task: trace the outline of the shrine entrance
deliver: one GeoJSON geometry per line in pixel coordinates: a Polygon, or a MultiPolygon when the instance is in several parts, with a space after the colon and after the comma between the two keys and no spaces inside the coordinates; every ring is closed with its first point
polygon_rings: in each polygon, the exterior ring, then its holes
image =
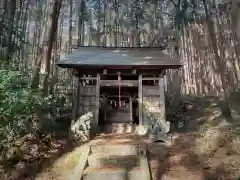
{"type": "Polygon", "coordinates": [[[109,125],[111,126],[116,125],[120,126],[137,124],[139,123],[138,118],[138,105],[137,101],[138,95],[138,76],[124,76],[116,75],[106,76],[102,75],[100,83],[100,97],[99,120],[99,126],[104,126],[109,125]]]}

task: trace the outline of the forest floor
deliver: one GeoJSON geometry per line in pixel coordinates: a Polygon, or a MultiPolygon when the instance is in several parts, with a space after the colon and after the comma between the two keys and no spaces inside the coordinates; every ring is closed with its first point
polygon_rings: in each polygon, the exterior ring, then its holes
{"type": "Polygon", "coordinates": [[[188,121],[185,131],[172,133],[172,144],[169,146],[165,146],[160,143],[156,144],[156,142],[149,147],[150,155],[150,164],[153,180],[230,180],[240,180],[240,116],[238,116],[240,108],[239,102],[234,100],[240,99],[237,93],[233,98],[232,103],[234,120],[229,120],[222,116],[221,110],[215,98],[210,98],[212,97],[194,99],[197,105],[189,111],[185,113],[185,117],[188,121]]]}
{"type": "MultiPolygon", "coordinates": [[[[168,146],[162,143],[151,143],[148,148],[149,152],[149,161],[153,180],[218,180],[237,180],[240,176],[240,116],[236,115],[240,113],[240,109],[239,102],[232,101],[234,112],[234,120],[230,121],[221,115],[222,114],[216,99],[208,97],[210,98],[194,98],[192,102],[196,104],[193,108],[184,114],[184,115],[187,120],[187,126],[180,132],[174,132],[172,135],[172,144],[168,146]]],[[[46,153],[50,156],[43,161],[36,161],[26,167],[21,171],[21,175],[13,175],[12,178],[6,178],[4,179],[47,180],[66,180],[81,157],[81,146],[75,148],[65,140],[60,139],[56,139],[54,148],[46,153]]],[[[239,99],[237,96],[232,99],[239,99]]],[[[17,171],[17,167],[13,172],[17,171]]]]}

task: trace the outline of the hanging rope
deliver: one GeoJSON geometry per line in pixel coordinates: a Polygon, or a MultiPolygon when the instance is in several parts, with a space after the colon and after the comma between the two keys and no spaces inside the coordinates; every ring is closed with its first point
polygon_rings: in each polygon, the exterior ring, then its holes
{"type": "Polygon", "coordinates": [[[121,107],[121,77],[119,72],[118,77],[118,82],[119,90],[118,88],[119,92],[119,96],[118,94],[119,98],[119,110],[121,107]]]}

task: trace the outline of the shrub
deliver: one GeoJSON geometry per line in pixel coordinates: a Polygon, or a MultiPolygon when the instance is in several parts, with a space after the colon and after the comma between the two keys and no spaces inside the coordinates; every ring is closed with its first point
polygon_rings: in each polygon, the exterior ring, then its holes
{"type": "Polygon", "coordinates": [[[25,78],[19,71],[0,70],[0,129],[0,142],[2,146],[1,149],[4,147],[9,146],[10,143],[21,136],[25,134],[29,131],[29,124],[28,120],[30,115],[35,114],[36,110],[39,109],[44,100],[41,97],[38,92],[33,92],[28,85],[29,79],[25,78]]]}

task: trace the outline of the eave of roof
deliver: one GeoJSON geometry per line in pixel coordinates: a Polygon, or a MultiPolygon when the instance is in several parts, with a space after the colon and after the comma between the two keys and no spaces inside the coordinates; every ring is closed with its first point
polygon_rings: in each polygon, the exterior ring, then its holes
{"type": "Polygon", "coordinates": [[[77,47],[74,51],[64,58],[58,61],[56,64],[64,68],[77,68],[86,67],[90,68],[111,67],[116,67],[129,68],[133,67],[137,68],[144,67],[148,69],[164,67],[167,68],[173,68],[173,69],[181,67],[180,60],[176,58],[172,58],[162,51],[164,49],[155,47],[127,48],[123,47],[119,48],[111,47],[77,47]]]}

